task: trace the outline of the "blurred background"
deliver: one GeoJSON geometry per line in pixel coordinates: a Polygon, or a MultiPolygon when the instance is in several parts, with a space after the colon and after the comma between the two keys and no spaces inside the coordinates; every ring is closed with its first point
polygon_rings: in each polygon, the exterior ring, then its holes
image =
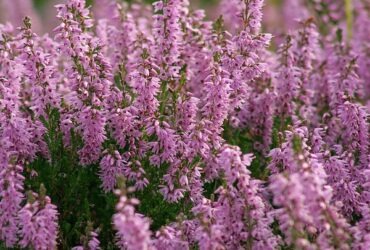
{"type": "MultiPolygon", "coordinates": [[[[39,34],[46,33],[50,33],[55,26],[59,25],[55,17],[56,11],[54,5],[59,3],[63,3],[66,0],[0,0],[0,23],[4,23],[8,22],[12,23],[15,27],[20,26],[23,17],[27,15],[31,18],[34,31],[39,34]]],[[[302,17],[302,12],[299,7],[302,4],[298,3],[306,0],[265,0],[265,6],[264,10],[265,14],[264,19],[264,27],[269,27],[266,31],[271,32],[276,36],[281,31],[285,29],[287,24],[286,20],[281,20],[284,16],[284,19],[287,15],[291,18],[298,17],[302,17]],[[289,6],[288,11],[290,13],[283,13],[285,8],[280,8],[285,6],[283,5],[289,6]]],[[[234,0],[190,0],[193,9],[201,8],[206,10],[208,18],[212,19],[217,18],[220,14],[219,2],[221,1],[225,2],[222,8],[227,7],[227,3],[234,0]]],[[[108,0],[86,0],[86,3],[93,8],[105,3],[108,0]]],[[[143,0],[144,2],[151,3],[156,0],[143,0]]],[[[133,2],[137,0],[121,0],[128,2],[133,2]]]]}
{"type": "MultiPolygon", "coordinates": [[[[357,1],[370,1],[368,0],[265,0],[262,31],[270,33],[275,37],[271,45],[274,47],[282,41],[283,35],[290,31],[298,27],[298,19],[302,20],[313,16],[320,32],[324,34],[329,30],[328,27],[332,25],[345,29],[347,19],[347,27],[351,27],[352,23],[352,5],[357,1]]],[[[55,5],[67,1],[65,0],[0,0],[0,23],[10,22],[15,27],[20,26],[23,18],[28,15],[31,18],[33,31],[39,34],[49,33],[53,37],[52,31],[58,24],[56,17],[56,12],[55,5]]],[[[237,30],[235,20],[236,6],[240,0],[190,0],[191,4],[191,9],[205,9],[209,20],[215,20],[223,13],[228,13],[224,16],[226,28],[230,31],[237,30]]],[[[87,5],[91,6],[94,16],[97,18],[104,8],[111,0],[86,0],[87,5]]],[[[116,0],[130,3],[143,1],[149,4],[158,0],[116,0]]]]}
{"type": "MultiPolygon", "coordinates": [[[[67,0],[0,0],[0,23],[4,23],[9,22],[15,26],[19,26],[24,16],[28,16],[31,17],[33,28],[36,33],[45,33],[49,32],[57,25],[57,21],[55,17],[56,13],[54,6],[57,4],[65,2],[67,0]]],[[[210,11],[213,7],[217,6],[218,0],[191,0],[193,6],[199,8],[206,8],[210,11]]],[[[99,5],[100,2],[108,2],[105,0],[86,0],[87,4],[93,7],[99,5]]],[[[142,0],[149,4],[157,0],[142,0]]],[[[127,2],[133,2],[136,0],[121,0],[127,2]]]]}

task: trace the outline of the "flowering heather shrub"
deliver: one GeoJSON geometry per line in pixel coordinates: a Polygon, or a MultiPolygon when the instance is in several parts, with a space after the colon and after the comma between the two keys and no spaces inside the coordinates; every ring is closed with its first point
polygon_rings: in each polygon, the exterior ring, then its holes
{"type": "MultiPolygon", "coordinates": [[[[22,25],[7,23],[0,25],[0,249],[126,249],[131,250],[198,249],[202,250],[243,249],[370,249],[370,145],[369,126],[370,100],[370,4],[363,0],[346,0],[284,1],[281,6],[260,0],[221,0],[218,10],[220,17],[213,20],[206,17],[205,11],[194,9],[187,0],[162,0],[150,5],[133,1],[126,3],[116,0],[95,1],[96,7],[90,8],[84,0],[68,0],[56,6],[58,25],[50,35],[37,35],[31,18],[24,17],[22,25]],[[262,21],[264,7],[284,13],[282,26],[271,36],[269,22],[262,21]]],[[[16,12],[18,1],[8,3],[16,12]]],[[[22,16],[27,6],[17,13],[22,16]]]]}

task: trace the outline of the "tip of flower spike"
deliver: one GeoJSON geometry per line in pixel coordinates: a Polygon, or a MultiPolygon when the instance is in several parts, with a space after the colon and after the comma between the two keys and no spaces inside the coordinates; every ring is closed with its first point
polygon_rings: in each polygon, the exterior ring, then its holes
{"type": "Polygon", "coordinates": [[[116,184],[118,189],[125,189],[126,187],[126,178],[122,175],[118,175],[116,178],[116,184]]]}
{"type": "Polygon", "coordinates": [[[27,199],[27,203],[32,204],[36,201],[35,193],[31,191],[27,191],[26,195],[27,199]]]}
{"type": "Polygon", "coordinates": [[[23,23],[26,29],[31,29],[31,21],[30,17],[27,16],[23,19],[23,23]]]}

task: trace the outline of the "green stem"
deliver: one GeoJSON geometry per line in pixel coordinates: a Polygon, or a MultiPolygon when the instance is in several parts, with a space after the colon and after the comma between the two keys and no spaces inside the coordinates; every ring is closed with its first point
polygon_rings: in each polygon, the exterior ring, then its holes
{"type": "Polygon", "coordinates": [[[352,29],[353,21],[352,4],[352,0],[345,0],[345,12],[346,16],[347,34],[347,39],[350,40],[352,36],[352,29]]]}

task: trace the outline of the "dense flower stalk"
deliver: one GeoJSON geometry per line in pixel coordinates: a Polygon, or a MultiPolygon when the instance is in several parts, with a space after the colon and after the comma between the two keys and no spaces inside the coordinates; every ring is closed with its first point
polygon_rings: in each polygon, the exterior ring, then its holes
{"type": "Polygon", "coordinates": [[[67,69],[71,92],[66,98],[77,112],[75,118],[80,125],[83,132],[84,146],[80,151],[80,159],[82,165],[86,165],[96,162],[99,158],[101,147],[105,137],[105,125],[106,121],[101,109],[100,105],[104,105],[104,98],[108,95],[111,75],[111,68],[108,62],[104,58],[100,50],[100,45],[96,38],[92,37],[86,30],[92,27],[93,21],[89,16],[89,11],[84,6],[84,1],[76,0],[71,0],[66,4],[57,6],[58,12],[57,16],[62,23],[55,29],[58,33],[56,37],[57,40],[69,46],[62,46],[61,50],[73,60],[73,64],[67,69]],[[93,122],[94,118],[98,122],[93,122]]]}
{"type": "Polygon", "coordinates": [[[23,166],[16,164],[11,164],[3,166],[3,163],[1,167],[0,178],[0,239],[5,242],[6,247],[14,247],[18,240],[18,228],[20,223],[18,215],[18,212],[21,208],[21,204],[23,200],[24,196],[23,191],[24,181],[24,177],[22,176],[23,166]]]}
{"type": "Polygon", "coordinates": [[[360,106],[356,104],[351,103],[347,101],[343,105],[339,107],[339,116],[342,123],[344,127],[344,132],[343,139],[348,146],[348,150],[353,153],[358,152],[359,156],[359,160],[362,166],[365,167],[369,161],[369,140],[368,142],[369,134],[369,126],[367,120],[368,115],[364,109],[360,106]]]}
{"type": "Polygon", "coordinates": [[[269,224],[273,222],[266,215],[266,208],[262,199],[258,194],[259,182],[250,178],[250,172],[247,168],[253,159],[251,155],[242,155],[238,148],[229,147],[222,150],[219,156],[218,161],[222,170],[224,171],[227,188],[220,187],[218,191],[219,197],[217,202],[218,209],[216,215],[219,225],[223,226],[225,231],[223,232],[227,248],[239,248],[241,242],[245,242],[250,248],[265,249],[274,249],[278,240],[272,233],[269,224]]]}
{"type": "Polygon", "coordinates": [[[295,106],[295,102],[293,101],[298,95],[300,83],[298,67],[294,65],[296,64],[292,49],[292,37],[287,35],[286,42],[280,47],[281,61],[281,68],[280,68],[276,86],[277,97],[277,101],[276,105],[278,114],[280,114],[282,118],[294,114],[295,106]]]}
{"type": "Polygon", "coordinates": [[[165,1],[158,1],[153,4],[155,12],[162,11],[163,14],[155,14],[153,17],[154,21],[153,26],[153,35],[156,41],[155,50],[155,56],[157,60],[157,64],[161,66],[160,79],[165,81],[178,79],[180,75],[179,74],[181,67],[181,60],[182,44],[181,40],[183,36],[181,28],[181,17],[187,15],[188,9],[187,11],[188,0],[167,0],[165,1]]]}
{"type": "Polygon", "coordinates": [[[291,153],[288,155],[283,153],[286,158],[281,162],[283,169],[285,164],[288,164],[286,170],[279,174],[274,175],[270,187],[275,194],[275,204],[282,206],[282,210],[278,210],[278,217],[280,221],[280,227],[284,230],[287,235],[288,244],[293,244],[302,247],[313,245],[317,245],[324,248],[333,247],[340,247],[344,249],[348,249],[349,232],[349,225],[337,209],[330,202],[332,198],[332,189],[327,187],[326,182],[326,174],[322,165],[317,159],[315,155],[310,154],[307,137],[307,128],[303,127],[297,127],[288,135],[292,143],[283,145],[285,151],[291,153]],[[310,235],[317,235],[316,241],[309,241],[310,235]],[[290,232],[288,225],[294,226],[295,233],[290,232]],[[290,191],[289,200],[284,197],[279,195],[287,195],[290,191]],[[287,151],[287,147],[291,147],[291,150],[287,151]],[[299,191],[303,193],[294,193],[299,191]],[[282,190],[278,191],[280,187],[282,190]]]}
{"type": "Polygon", "coordinates": [[[149,229],[149,222],[146,218],[139,214],[135,212],[135,207],[140,202],[136,199],[127,197],[128,193],[127,192],[126,187],[123,186],[121,190],[117,189],[114,193],[119,197],[119,201],[116,207],[117,212],[113,217],[113,222],[114,226],[117,231],[117,243],[119,247],[124,248],[131,250],[150,249],[150,237],[151,233],[149,229]]]}
{"type": "Polygon", "coordinates": [[[313,234],[317,231],[313,225],[313,219],[305,205],[304,187],[301,183],[299,174],[294,174],[288,177],[284,177],[284,175],[280,175],[274,176],[273,180],[271,181],[270,188],[274,196],[274,204],[281,207],[274,212],[274,216],[278,218],[281,230],[283,231],[286,237],[286,242],[300,248],[314,248],[314,244],[308,241],[309,234],[313,234]]]}
{"type": "Polygon", "coordinates": [[[220,5],[222,14],[224,14],[229,25],[236,25],[236,27],[244,29],[245,28],[252,33],[255,33],[259,31],[261,27],[261,23],[263,14],[262,13],[262,8],[265,0],[233,0],[228,2],[223,0],[220,5]]]}
{"type": "Polygon", "coordinates": [[[124,171],[124,164],[125,164],[119,152],[115,150],[112,154],[108,153],[104,156],[100,162],[100,177],[102,181],[102,188],[106,191],[113,191],[116,185],[116,180],[117,176],[122,175],[124,171]]]}
{"type": "Polygon", "coordinates": [[[21,226],[20,233],[22,239],[19,244],[23,247],[29,246],[29,245],[37,249],[53,249],[57,246],[58,223],[57,224],[58,217],[58,213],[56,209],[56,206],[52,204],[50,198],[47,196],[40,195],[30,194],[29,200],[23,208],[19,212],[19,218],[21,222],[21,226]]]}
{"type": "MultiPolygon", "coordinates": [[[[219,147],[220,141],[220,134],[222,131],[222,125],[227,116],[230,103],[230,95],[231,89],[230,85],[231,81],[229,77],[229,72],[228,72],[220,67],[219,62],[215,61],[212,70],[211,68],[211,73],[205,80],[205,88],[207,93],[206,100],[206,104],[202,107],[202,112],[205,118],[205,131],[210,134],[210,138],[217,148],[219,147]]],[[[215,56],[216,61],[219,55],[216,51],[215,56]]]]}
{"type": "Polygon", "coordinates": [[[24,42],[21,46],[20,51],[19,60],[24,63],[25,70],[24,71],[24,77],[28,78],[28,83],[31,89],[30,91],[31,99],[30,104],[31,108],[37,116],[42,116],[47,119],[46,109],[57,108],[60,102],[58,94],[56,92],[56,78],[57,74],[51,59],[50,60],[51,55],[44,52],[34,41],[39,39],[36,34],[33,33],[31,29],[31,24],[29,18],[24,18],[24,26],[21,31],[21,37],[24,42]]]}

